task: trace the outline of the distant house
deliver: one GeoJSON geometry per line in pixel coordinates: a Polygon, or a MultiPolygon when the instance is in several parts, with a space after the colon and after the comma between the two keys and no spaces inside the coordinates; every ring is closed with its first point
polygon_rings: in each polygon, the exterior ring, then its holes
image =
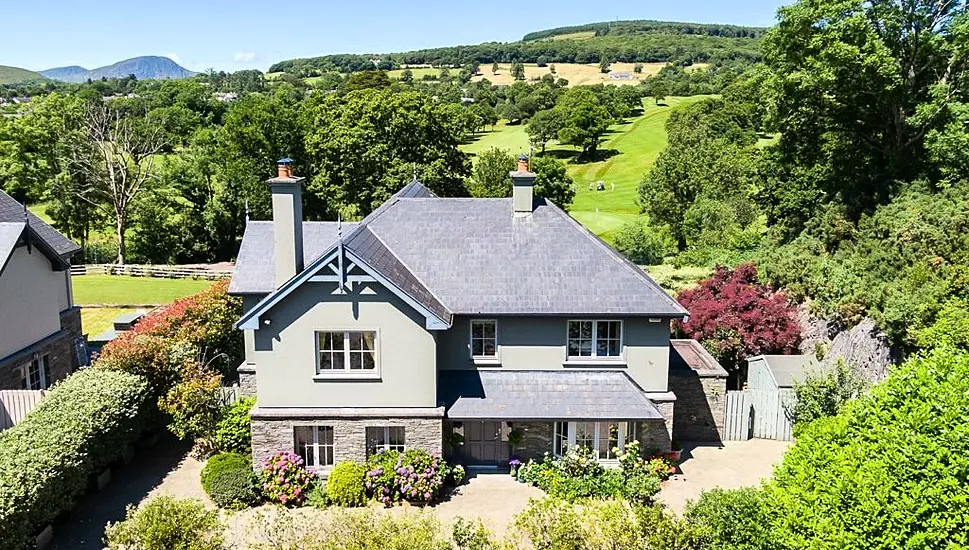
{"type": "Polygon", "coordinates": [[[216,100],[224,102],[232,102],[238,99],[238,94],[234,92],[217,92],[213,94],[213,95],[216,100]]]}
{"type": "Polygon", "coordinates": [[[300,178],[294,176],[286,158],[270,183],[274,220],[248,222],[229,290],[242,298],[244,313],[236,326],[245,332],[245,361],[239,368],[241,388],[258,399],[251,415],[254,462],[282,449],[299,453],[310,467],[325,473],[337,461],[358,460],[385,449],[422,448],[474,466],[507,466],[511,433],[523,436],[514,452],[527,459],[560,454],[573,446],[589,447],[602,462],[617,462],[616,449],[635,439],[647,449],[670,449],[676,397],[669,387],[670,321],[685,318],[688,312],[642,271],[546,199],[534,196],[535,174],[528,171],[526,158],[512,174],[513,197],[492,199],[439,198],[415,179],[358,223],[303,222],[300,178]]]}
{"type": "Polygon", "coordinates": [[[750,390],[785,390],[792,389],[796,381],[803,381],[806,376],[821,369],[821,365],[813,355],[759,355],[748,359],[748,374],[747,385],[750,390]]]}
{"type": "Polygon", "coordinates": [[[77,245],[32,214],[25,212],[25,207],[0,190],[0,389],[45,389],[55,382],[64,378],[86,361],[79,308],[73,303],[69,258],[80,249],[77,245]]]}
{"type": "Polygon", "coordinates": [[[613,80],[631,80],[635,77],[633,74],[625,72],[610,72],[608,76],[613,80]]]}

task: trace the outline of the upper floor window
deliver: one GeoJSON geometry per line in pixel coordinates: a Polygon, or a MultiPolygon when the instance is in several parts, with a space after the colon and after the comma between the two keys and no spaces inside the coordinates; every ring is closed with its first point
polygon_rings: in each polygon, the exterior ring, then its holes
{"type": "Polygon", "coordinates": [[[24,390],[38,390],[45,389],[49,386],[50,380],[50,357],[48,353],[41,356],[36,356],[28,363],[21,367],[21,385],[24,390]]]}
{"type": "Polygon", "coordinates": [[[317,332],[317,345],[319,357],[318,368],[318,373],[349,372],[376,372],[376,333],[364,331],[344,331],[330,332],[317,332]]]}
{"type": "Polygon", "coordinates": [[[296,426],[294,430],[294,440],[295,452],[303,459],[305,467],[312,468],[324,468],[334,465],[334,435],[332,426],[296,426]]]}
{"type": "Polygon", "coordinates": [[[578,357],[594,357],[617,358],[621,356],[622,344],[622,322],[611,320],[577,320],[568,322],[568,340],[567,349],[569,358],[578,357]]]}
{"type": "Polygon", "coordinates": [[[488,358],[492,358],[496,357],[497,350],[496,325],[496,320],[490,319],[473,319],[471,322],[471,351],[472,357],[488,358]]]}

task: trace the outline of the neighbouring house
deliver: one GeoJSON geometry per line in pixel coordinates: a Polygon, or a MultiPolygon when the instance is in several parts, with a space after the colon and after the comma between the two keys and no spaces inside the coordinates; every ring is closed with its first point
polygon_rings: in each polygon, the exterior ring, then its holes
{"type": "Polygon", "coordinates": [[[748,371],[747,388],[753,390],[792,390],[795,382],[804,380],[808,374],[818,372],[823,368],[813,355],[760,355],[747,359],[748,371]]]}
{"type": "Polygon", "coordinates": [[[634,75],[632,73],[622,72],[610,72],[608,75],[609,78],[613,80],[630,80],[634,79],[634,75]]]}
{"type": "Polygon", "coordinates": [[[81,331],[80,309],[73,302],[70,268],[70,258],[80,247],[26,210],[24,206],[0,190],[0,389],[45,389],[55,382],[66,377],[86,361],[85,345],[81,331]]]}
{"type": "Polygon", "coordinates": [[[679,441],[712,442],[722,442],[724,435],[725,409],[727,395],[727,383],[728,373],[710,353],[698,342],[692,339],[673,339],[671,343],[669,388],[676,396],[672,434],[673,438],[679,441]]]}
{"type": "Polygon", "coordinates": [[[229,290],[243,299],[243,315],[236,326],[245,332],[245,362],[239,367],[241,391],[258,397],[251,415],[254,463],[279,450],[293,450],[321,472],[340,460],[361,460],[382,449],[424,448],[470,465],[501,466],[512,456],[537,457],[576,445],[592,447],[603,461],[616,460],[615,449],[636,438],[647,448],[670,449],[676,396],[670,390],[670,320],[685,317],[688,312],[643,272],[549,201],[533,196],[534,177],[524,158],[512,174],[513,197],[502,199],[438,198],[415,179],[359,223],[302,222],[301,178],[292,175],[290,159],[283,159],[271,181],[273,220],[248,222],[229,290]]]}

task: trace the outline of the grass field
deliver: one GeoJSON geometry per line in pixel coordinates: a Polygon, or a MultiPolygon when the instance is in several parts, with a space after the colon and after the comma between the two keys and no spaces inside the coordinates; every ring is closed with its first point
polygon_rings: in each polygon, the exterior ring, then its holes
{"type": "Polygon", "coordinates": [[[212,281],[101,275],[86,275],[73,277],[74,302],[80,305],[91,304],[120,305],[124,304],[141,305],[155,305],[166,304],[178,298],[193,294],[211,285],[212,281]]]}
{"type": "MultiPolygon", "coordinates": [[[[624,223],[637,219],[639,208],[637,201],[639,183],[660,152],[666,147],[665,123],[674,107],[700,101],[708,96],[670,97],[658,106],[650,99],[644,100],[645,108],[641,115],[613,126],[600,145],[600,150],[611,155],[604,160],[586,163],[576,163],[574,157],[579,153],[576,148],[552,142],[547,146],[547,154],[566,159],[568,171],[576,183],[577,192],[570,212],[574,218],[605,240],[612,242],[616,232],[624,223]],[[605,191],[594,190],[597,181],[604,181],[605,191]]],[[[475,141],[462,146],[462,150],[476,154],[493,147],[504,149],[515,155],[529,152],[528,138],[523,125],[508,125],[502,121],[493,131],[480,134],[475,141]]]]}
{"type": "Polygon", "coordinates": [[[0,65],[0,84],[5,84],[28,81],[35,80],[47,80],[41,74],[17,67],[7,66],[0,65]]]}
{"type": "MultiPolygon", "coordinates": [[[[598,84],[602,83],[623,85],[638,84],[640,79],[658,72],[667,63],[643,63],[642,73],[638,74],[633,73],[635,63],[617,63],[611,64],[611,70],[615,72],[624,72],[632,74],[633,78],[629,80],[612,80],[605,74],[601,73],[597,64],[553,63],[556,70],[555,76],[568,80],[569,86],[598,84]]],[[[500,63],[497,75],[492,73],[490,64],[482,64],[479,69],[480,74],[472,78],[472,82],[487,78],[493,85],[509,85],[514,82],[510,72],[510,63],[500,63]]],[[[540,79],[543,75],[551,73],[549,67],[539,67],[535,64],[524,64],[525,74],[526,79],[540,79]]]]}
{"type": "Polygon", "coordinates": [[[113,327],[113,322],[118,316],[136,311],[136,309],[106,307],[108,308],[100,308],[82,307],[81,311],[82,329],[85,333],[91,336],[95,336],[113,327]]]}

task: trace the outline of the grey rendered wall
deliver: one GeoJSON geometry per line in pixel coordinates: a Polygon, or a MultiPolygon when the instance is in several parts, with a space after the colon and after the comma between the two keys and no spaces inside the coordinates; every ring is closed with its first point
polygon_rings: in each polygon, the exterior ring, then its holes
{"type": "MultiPolygon", "coordinates": [[[[567,317],[504,317],[497,321],[498,355],[501,368],[512,370],[550,370],[570,368],[564,364],[566,358],[567,317]]],[[[669,357],[669,322],[650,323],[644,318],[623,319],[625,371],[647,392],[667,392],[669,357]]],[[[456,317],[452,328],[439,336],[438,361],[441,369],[467,369],[476,368],[470,357],[470,317],[456,317]]]]}
{"type": "Polygon", "coordinates": [[[52,271],[50,262],[36,247],[28,254],[26,247],[19,247],[13,253],[0,277],[0,358],[10,355],[60,330],[60,311],[68,308],[61,305],[68,302],[64,273],[52,271]]]}
{"type": "Polygon", "coordinates": [[[255,366],[259,407],[436,407],[436,347],[433,335],[424,328],[424,319],[388,291],[374,284],[375,293],[367,295],[333,295],[334,283],[306,283],[268,313],[270,324],[246,335],[247,363],[255,366]],[[377,332],[376,344],[380,378],[373,380],[332,379],[314,380],[317,359],[315,333],[319,330],[373,330],[377,332]]]}

